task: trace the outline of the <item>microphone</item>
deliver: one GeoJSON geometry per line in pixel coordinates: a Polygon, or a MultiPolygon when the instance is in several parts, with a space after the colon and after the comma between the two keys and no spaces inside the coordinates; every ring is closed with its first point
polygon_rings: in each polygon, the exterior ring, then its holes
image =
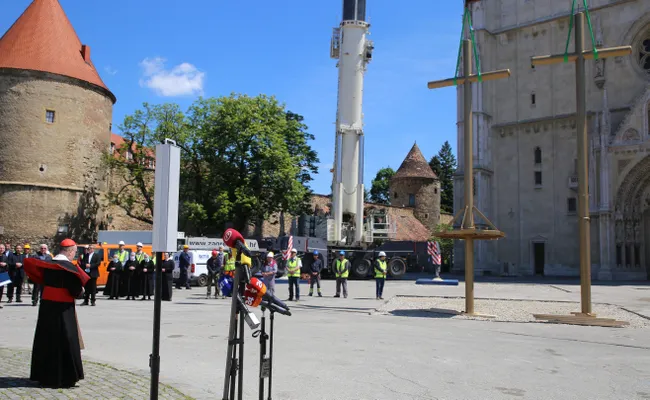
{"type": "Polygon", "coordinates": [[[266,301],[267,303],[277,305],[277,306],[286,310],[290,310],[288,306],[274,295],[267,292],[266,285],[262,281],[255,277],[252,277],[249,282],[246,286],[246,292],[247,292],[258,297],[262,300],[266,301]]]}
{"type": "Polygon", "coordinates": [[[224,233],[222,238],[226,245],[231,248],[235,248],[239,252],[248,257],[252,257],[250,251],[245,244],[243,236],[235,229],[229,228],[224,233]]]}

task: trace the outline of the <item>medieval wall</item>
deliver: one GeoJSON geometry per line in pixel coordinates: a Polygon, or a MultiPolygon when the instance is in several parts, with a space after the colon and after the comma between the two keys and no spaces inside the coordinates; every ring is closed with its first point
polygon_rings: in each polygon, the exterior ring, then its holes
{"type": "MultiPolygon", "coordinates": [[[[102,190],[105,186],[101,170],[101,154],[109,147],[110,125],[112,118],[112,102],[107,96],[83,82],[47,73],[0,69],[0,167],[0,219],[4,228],[1,237],[14,240],[30,239],[36,236],[46,238],[55,236],[66,220],[75,220],[83,192],[102,190]],[[46,120],[46,113],[54,111],[54,122],[46,120]]],[[[84,221],[88,224],[87,218],[77,218],[84,221]]]]}
{"type": "Polygon", "coordinates": [[[415,203],[413,207],[413,213],[416,218],[432,232],[440,222],[440,183],[438,180],[418,178],[391,179],[390,189],[391,205],[401,207],[410,207],[409,198],[412,193],[415,197],[415,203]]]}

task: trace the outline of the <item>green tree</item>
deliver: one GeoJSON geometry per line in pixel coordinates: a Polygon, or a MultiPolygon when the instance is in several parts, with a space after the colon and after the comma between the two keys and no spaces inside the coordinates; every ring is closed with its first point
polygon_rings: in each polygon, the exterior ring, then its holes
{"type": "Polygon", "coordinates": [[[390,205],[390,195],[389,188],[390,180],[396,172],[391,168],[387,167],[385,168],[381,168],[377,173],[371,184],[370,195],[370,200],[375,203],[380,204],[390,205]]]}
{"type": "Polygon", "coordinates": [[[457,167],[456,159],[452,151],[452,149],[448,141],[445,141],[438,153],[438,154],[432,157],[429,164],[432,169],[440,179],[441,189],[441,211],[451,213],[453,212],[453,177],[457,167]]]}
{"type": "MultiPolygon", "coordinates": [[[[307,185],[317,171],[318,156],[308,143],[314,137],[308,133],[302,116],[286,110],[275,98],[262,95],[254,97],[233,94],[227,97],[199,99],[193,103],[184,115],[176,105],[147,106],[126,117],[121,130],[125,136],[134,136],[142,148],[151,148],[164,137],[173,138],[182,149],[180,194],[181,202],[181,226],[186,231],[201,234],[220,232],[226,223],[232,222],[236,229],[242,230],[251,223],[259,224],[273,213],[282,211],[296,215],[308,209],[311,192],[307,185]]],[[[111,193],[110,199],[128,210],[134,204],[119,193],[111,193]]],[[[136,186],[135,198],[147,198],[146,193],[153,193],[153,184],[146,187],[136,186]]],[[[124,160],[108,162],[123,168],[124,160]]],[[[152,211],[152,200],[146,202],[152,211]]]]}

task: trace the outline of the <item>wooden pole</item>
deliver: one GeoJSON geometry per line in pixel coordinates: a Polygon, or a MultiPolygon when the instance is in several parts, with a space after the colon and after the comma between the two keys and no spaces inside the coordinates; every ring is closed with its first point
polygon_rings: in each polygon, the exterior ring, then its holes
{"type": "MultiPolygon", "coordinates": [[[[588,174],[588,140],[586,127],[587,123],[586,102],[586,82],[585,59],[595,59],[594,51],[584,51],[584,13],[580,12],[574,15],[575,27],[575,46],[574,53],[567,55],[568,60],[574,61],[576,69],[576,118],[577,140],[578,172],[578,208],[580,272],[581,284],[581,314],[591,315],[591,258],[590,225],[588,174]]],[[[608,48],[598,49],[598,58],[604,58],[628,55],[632,53],[631,45],[608,48]]],[[[565,55],[533,56],[531,60],[533,65],[548,65],[564,62],[565,55]]]]}
{"type": "MultiPolygon", "coordinates": [[[[473,153],[472,88],[470,83],[466,82],[463,86],[464,94],[463,98],[464,132],[464,189],[466,216],[465,216],[463,229],[470,229],[474,227],[473,208],[473,153]]],[[[474,314],[474,240],[470,238],[465,238],[465,298],[466,306],[465,312],[468,314],[474,314]]],[[[470,40],[466,39],[463,42],[463,73],[465,77],[471,76],[472,56],[472,49],[470,40]]]]}

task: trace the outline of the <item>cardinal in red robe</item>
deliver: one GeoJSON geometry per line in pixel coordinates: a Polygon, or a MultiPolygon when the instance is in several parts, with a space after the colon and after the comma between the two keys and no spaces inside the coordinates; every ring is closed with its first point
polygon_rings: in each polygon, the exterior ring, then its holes
{"type": "Polygon", "coordinates": [[[61,251],[50,261],[43,261],[38,258],[29,258],[24,261],[24,269],[31,281],[43,287],[32,352],[30,380],[39,382],[42,386],[50,388],[67,388],[75,386],[78,381],[84,378],[81,351],[83,347],[75,309],[75,301],[83,292],[83,287],[90,278],[84,271],[72,262],[77,251],[77,244],[72,239],[65,239],[60,243],[61,251]]]}

